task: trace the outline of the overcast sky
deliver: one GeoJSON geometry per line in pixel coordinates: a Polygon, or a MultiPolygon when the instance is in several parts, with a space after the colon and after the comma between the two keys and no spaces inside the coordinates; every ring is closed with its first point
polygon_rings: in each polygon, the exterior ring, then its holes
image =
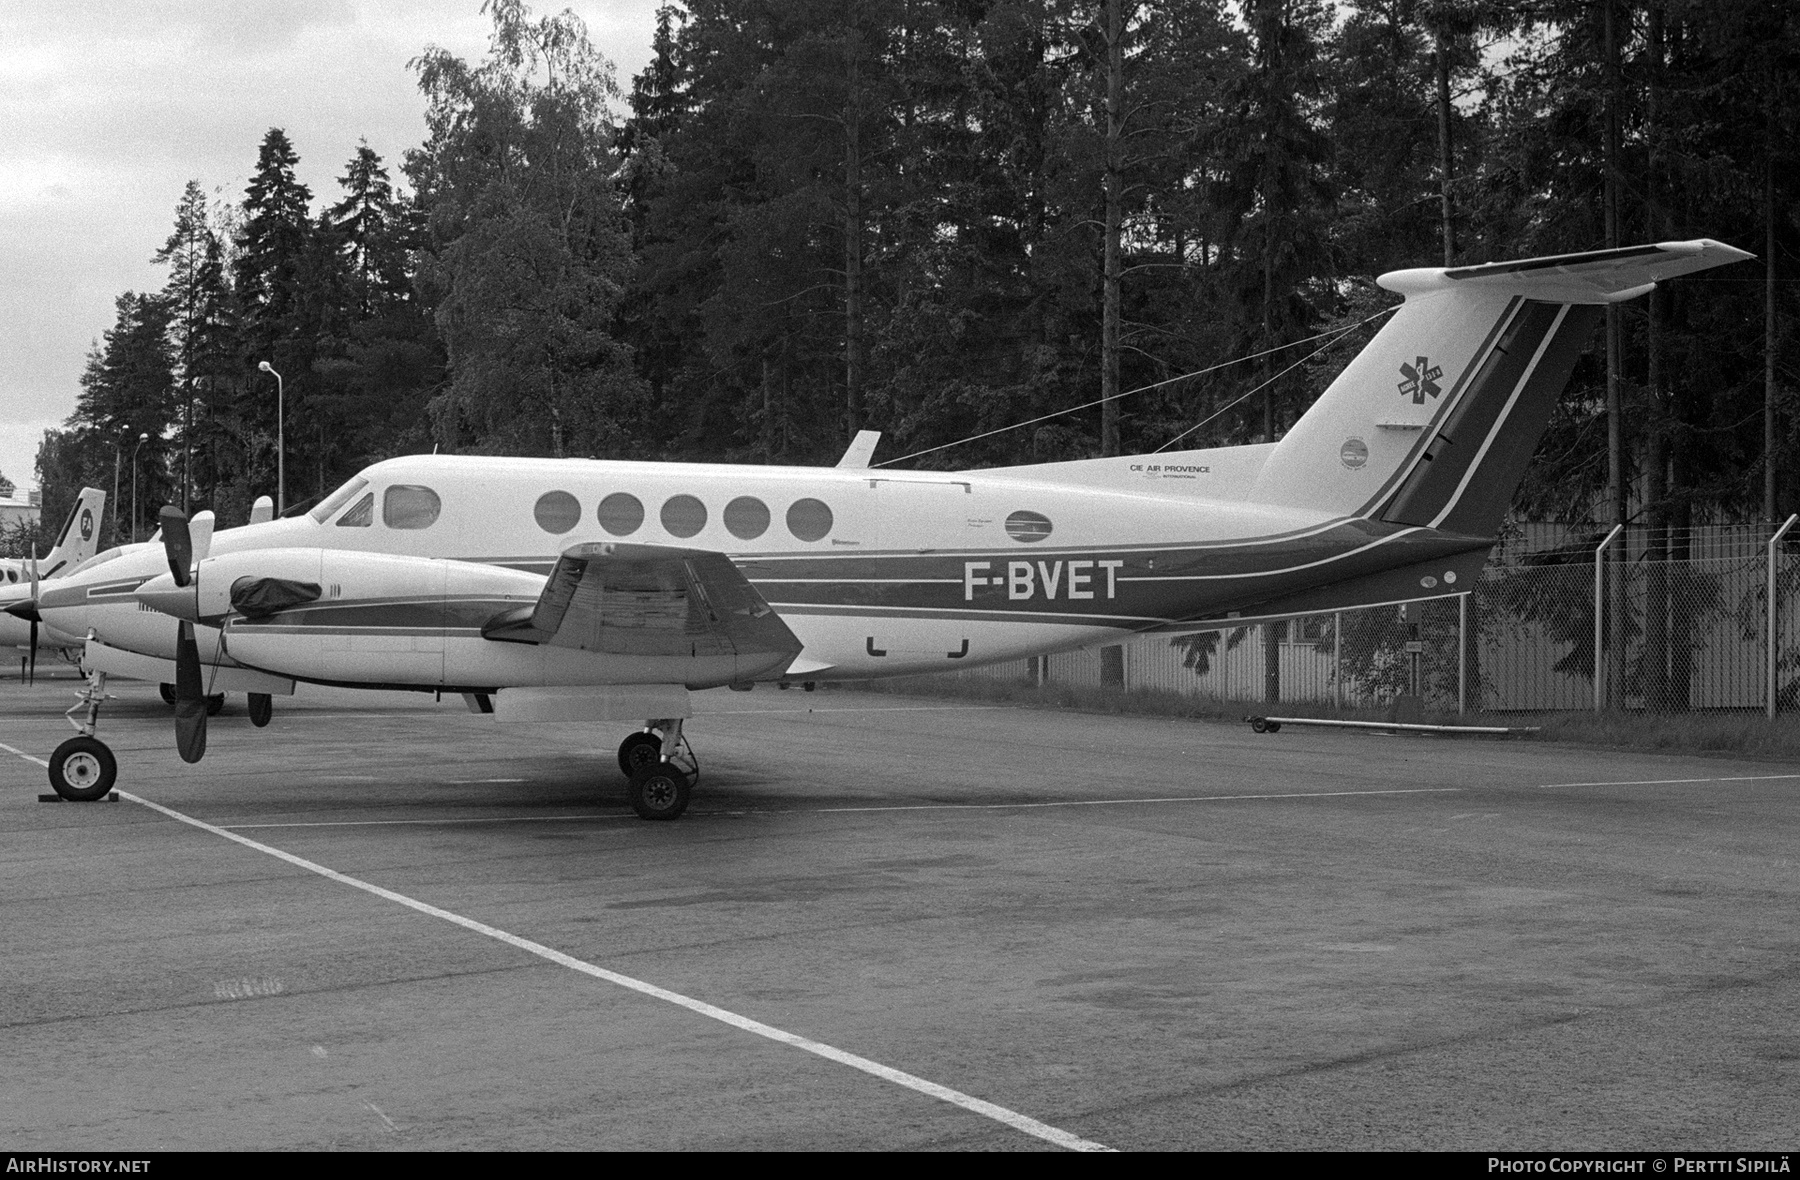
{"type": "MultiPolygon", "coordinates": [[[[423,102],[407,63],[430,44],[476,60],[486,51],[489,23],[472,0],[0,0],[0,471],[22,487],[36,484],[33,468],[40,433],[72,412],[86,355],[114,319],[113,302],[122,291],[161,289],[167,272],[149,260],[167,238],[185,181],[196,178],[209,193],[240,201],[264,133],[283,126],[300,157],[299,176],[313,191],[316,211],[338,197],[337,179],[362,137],[384,158],[397,181],[402,152],[424,139],[423,102]]],[[[571,8],[585,20],[593,43],[614,65],[622,91],[648,61],[657,0],[552,0],[532,6],[539,13],[571,8]]]]}

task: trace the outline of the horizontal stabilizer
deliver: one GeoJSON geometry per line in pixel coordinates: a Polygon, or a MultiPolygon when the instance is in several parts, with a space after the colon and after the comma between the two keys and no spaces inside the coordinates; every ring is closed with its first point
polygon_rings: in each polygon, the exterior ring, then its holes
{"type": "Polygon", "coordinates": [[[1713,240],[1698,240],[1661,243],[1452,268],[1423,268],[1386,273],[1377,280],[1384,288],[1409,295],[1452,288],[1497,290],[1545,301],[1575,304],[1606,304],[1630,299],[1647,292],[1656,282],[1747,259],[1754,255],[1713,240]]]}

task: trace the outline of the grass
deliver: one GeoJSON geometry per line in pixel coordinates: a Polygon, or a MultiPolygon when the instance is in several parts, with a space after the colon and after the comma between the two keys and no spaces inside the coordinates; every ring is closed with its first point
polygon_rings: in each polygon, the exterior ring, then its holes
{"type": "MultiPolygon", "coordinates": [[[[1539,727],[1527,739],[1623,749],[1692,754],[1720,754],[1770,760],[1800,760],[1800,716],[1785,715],[1771,721],[1760,713],[1732,712],[1675,714],[1620,712],[1491,713],[1462,715],[1428,710],[1422,719],[1425,723],[1539,727]]],[[[1235,700],[1148,689],[1119,689],[1052,683],[1040,686],[1028,681],[952,675],[924,675],[843,684],[856,690],[1006,704],[1029,708],[1068,709],[1091,713],[1241,722],[1253,714],[1380,722],[1390,719],[1385,708],[1336,707],[1318,702],[1284,702],[1273,706],[1261,701],[1235,700]]]]}

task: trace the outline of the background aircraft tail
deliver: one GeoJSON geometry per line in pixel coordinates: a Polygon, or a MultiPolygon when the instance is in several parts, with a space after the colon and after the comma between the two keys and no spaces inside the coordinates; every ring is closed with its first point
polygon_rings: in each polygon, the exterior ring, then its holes
{"type": "Polygon", "coordinates": [[[1247,499],[1272,505],[1489,537],[1498,528],[1553,408],[1606,305],[1645,294],[1660,280],[1746,259],[1752,255],[1707,239],[1457,268],[1409,269],[1382,275],[1378,283],[1407,300],[1269,454],[1247,499]]]}
{"type": "Polygon", "coordinates": [[[97,550],[106,499],[105,493],[96,488],[84,487],[64,524],[52,549],[40,562],[40,577],[47,578],[66,572],[93,555],[97,550]]]}

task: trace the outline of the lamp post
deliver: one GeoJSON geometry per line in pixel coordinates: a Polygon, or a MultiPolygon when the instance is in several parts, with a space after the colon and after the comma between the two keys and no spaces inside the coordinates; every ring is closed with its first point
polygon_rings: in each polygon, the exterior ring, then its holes
{"type": "Polygon", "coordinates": [[[281,374],[266,361],[261,361],[257,368],[274,376],[278,384],[278,489],[276,514],[278,518],[285,514],[285,446],[284,423],[284,383],[281,374]]]}
{"type": "Polygon", "coordinates": [[[120,502],[120,481],[122,440],[116,440],[114,451],[114,476],[111,499],[108,506],[111,510],[112,531],[111,536],[113,545],[119,544],[118,521],[120,502]]]}
{"type": "Polygon", "coordinates": [[[140,434],[133,451],[132,460],[133,525],[132,542],[138,542],[139,524],[138,497],[138,455],[143,443],[149,439],[150,435],[146,432],[140,434]]]}

